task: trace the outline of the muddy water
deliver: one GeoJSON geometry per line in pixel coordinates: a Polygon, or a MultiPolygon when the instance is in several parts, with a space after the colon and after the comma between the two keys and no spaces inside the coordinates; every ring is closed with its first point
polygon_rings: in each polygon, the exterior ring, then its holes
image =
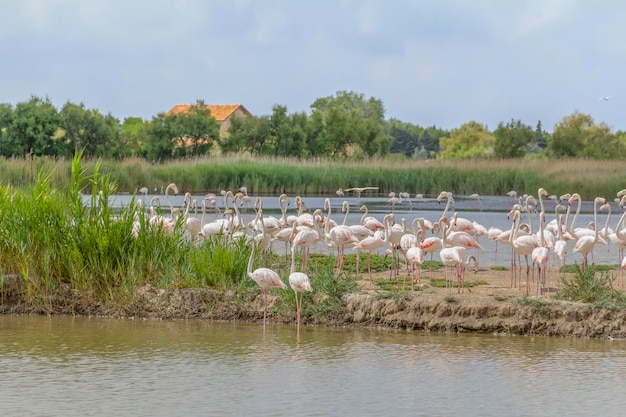
{"type": "Polygon", "coordinates": [[[298,340],[291,326],[269,325],[265,333],[260,325],[255,324],[28,316],[0,316],[0,411],[3,416],[207,416],[381,416],[385,415],[492,416],[510,415],[541,416],[563,415],[572,416],[600,415],[615,416],[623,414],[623,381],[626,374],[626,341],[510,336],[448,334],[380,330],[305,327],[298,340]]]}

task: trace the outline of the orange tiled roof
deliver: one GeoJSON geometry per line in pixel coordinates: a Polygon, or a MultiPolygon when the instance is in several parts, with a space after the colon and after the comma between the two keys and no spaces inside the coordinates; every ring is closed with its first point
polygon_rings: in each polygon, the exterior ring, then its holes
{"type": "MultiPolygon", "coordinates": [[[[229,116],[239,108],[241,108],[244,113],[250,115],[250,113],[243,105],[239,104],[228,104],[218,105],[212,104],[210,105],[204,105],[204,107],[210,111],[211,116],[219,122],[226,120],[229,116]]],[[[176,105],[166,113],[166,116],[170,116],[176,114],[189,112],[192,108],[197,106],[197,104],[179,104],[176,105]]]]}

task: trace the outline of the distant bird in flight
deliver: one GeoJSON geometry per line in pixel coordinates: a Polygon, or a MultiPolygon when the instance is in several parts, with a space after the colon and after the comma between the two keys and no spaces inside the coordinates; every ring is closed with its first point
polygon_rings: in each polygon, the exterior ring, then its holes
{"type": "Polygon", "coordinates": [[[377,190],[380,188],[378,187],[355,187],[353,188],[346,189],[343,191],[348,192],[352,191],[356,194],[357,198],[360,198],[362,192],[369,190],[377,190]]]}
{"type": "Polygon", "coordinates": [[[599,100],[602,101],[609,101],[610,97],[611,96],[602,96],[604,97],[600,97],[599,100]]]}

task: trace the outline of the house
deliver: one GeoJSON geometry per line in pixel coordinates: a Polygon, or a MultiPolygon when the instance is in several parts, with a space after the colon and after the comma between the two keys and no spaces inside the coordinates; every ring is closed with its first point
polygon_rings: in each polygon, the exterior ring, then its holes
{"type": "Polygon", "coordinates": [[[170,116],[176,114],[188,112],[193,108],[197,106],[201,106],[209,110],[212,117],[216,119],[220,126],[220,135],[224,134],[230,126],[232,118],[237,117],[251,117],[252,115],[242,104],[205,104],[204,100],[197,100],[196,104],[180,104],[176,105],[165,114],[165,116],[170,116]]]}

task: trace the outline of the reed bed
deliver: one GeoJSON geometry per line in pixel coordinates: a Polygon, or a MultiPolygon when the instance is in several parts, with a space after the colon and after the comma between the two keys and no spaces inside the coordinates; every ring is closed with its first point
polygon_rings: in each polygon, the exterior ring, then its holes
{"type": "MultiPolygon", "coordinates": [[[[157,288],[209,288],[242,292],[259,291],[258,285],[246,275],[249,256],[254,255],[254,267],[271,266],[285,278],[289,272],[289,264],[282,256],[251,254],[251,247],[242,240],[192,238],[186,231],[183,215],[169,232],[150,221],[143,208],[134,198],[127,207],[113,209],[109,204],[109,197],[117,191],[117,185],[98,162],[90,167],[82,166],[79,154],[71,163],[69,187],[58,189],[52,186],[52,176],[40,172],[31,187],[18,189],[8,185],[0,186],[0,220],[4,226],[0,229],[0,276],[17,276],[23,290],[20,297],[41,311],[56,312],[76,309],[100,303],[132,309],[134,294],[138,287],[149,284],[157,288]],[[88,205],[82,202],[85,193],[91,197],[88,205]],[[140,232],[133,235],[133,227],[140,232]]],[[[344,274],[339,280],[334,274],[333,259],[326,256],[313,256],[309,273],[315,277],[317,304],[305,306],[305,313],[314,319],[335,312],[339,314],[342,294],[356,288],[354,277],[344,274]]],[[[293,309],[294,297],[292,290],[279,292],[282,301],[278,308],[286,311],[293,309]]],[[[314,297],[308,293],[305,298],[314,297]]]]}
{"type": "MultiPolygon", "coordinates": [[[[180,160],[161,164],[152,164],[142,159],[130,159],[122,161],[106,160],[102,161],[86,160],[83,164],[87,172],[92,172],[97,163],[102,174],[107,175],[116,183],[118,192],[133,193],[145,186],[152,192],[159,192],[171,182],[175,182],[180,190],[199,194],[224,190],[235,190],[245,185],[251,194],[277,195],[284,192],[305,195],[333,195],[336,189],[369,186],[379,188],[379,193],[386,194],[391,191],[430,194],[437,194],[443,189],[459,195],[478,193],[482,195],[503,195],[512,190],[522,193],[535,193],[540,186],[560,194],[578,192],[585,199],[592,199],[597,196],[611,197],[626,186],[622,173],[626,171],[626,161],[570,159],[565,160],[529,159],[507,160],[415,161],[396,158],[359,160],[295,159],[240,156],[222,157],[180,160]]],[[[50,183],[55,189],[70,186],[70,162],[58,159],[35,158],[30,160],[12,159],[0,162],[0,182],[24,189],[33,184],[40,171],[50,173],[50,183]]]]}

